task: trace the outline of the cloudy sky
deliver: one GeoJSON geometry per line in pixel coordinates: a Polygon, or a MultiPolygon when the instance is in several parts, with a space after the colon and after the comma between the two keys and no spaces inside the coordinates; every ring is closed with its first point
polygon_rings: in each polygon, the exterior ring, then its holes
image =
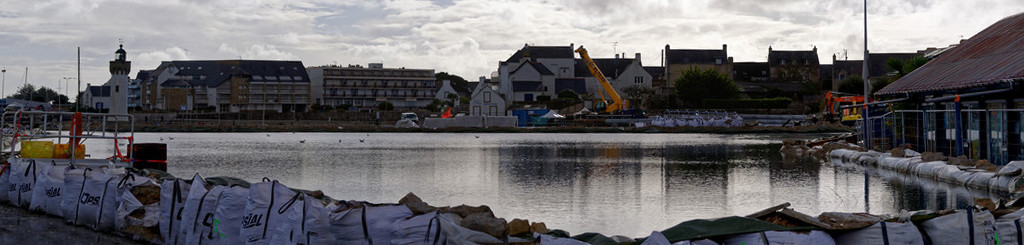
{"type": "MultiPolygon", "coordinates": [[[[831,63],[831,55],[847,52],[850,60],[862,58],[862,0],[538,0],[534,1],[486,0],[209,0],[0,0],[0,67],[6,67],[6,94],[10,94],[23,83],[27,66],[29,83],[63,89],[63,76],[75,76],[76,46],[82,49],[82,83],[103,84],[109,77],[108,62],[122,39],[133,65],[132,77],[139,69],[152,69],[164,60],[253,59],[303,60],[304,65],[385,63],[387,67],[429,68],[460,75],[472,81],[495,70],[499,60],[503,60],[527,43],[535,45],[584,45],[594,57],[610,57],[616,53],[642,53],[643,63],[649,66],[660,64],[660,50],[668,43],[674,48],[714,49],[726,44],[736,61],[766,61],[768,46],[789,50],[808,50],[817,45],[822,63],[831,63]]],[[[971,36],[999,19],[1024,11],[1024,3],[1019,0],[892,0],[868,2],[870,49],[874,52],[904,52],[949,45],[971,36]]]]}

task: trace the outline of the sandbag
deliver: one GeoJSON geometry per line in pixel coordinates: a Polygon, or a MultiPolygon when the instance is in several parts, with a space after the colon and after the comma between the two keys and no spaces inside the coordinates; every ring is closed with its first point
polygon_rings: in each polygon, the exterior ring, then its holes
{"type": "Polygon", "coordinates": [[[394,229],[391,234],[391,244],[398,245],[407,245],[422,244],[425,242],[433,242],[439,235],[439,228],[437,224],[437,219],[438,211],[416,216],[405,219],[400,219],[393,224],[394,229]]]}
{"type": "MultiPolygon", "coordinates": [[[[215,230],[214,217],[218,202],[222,192],[229,188],[225,186],[213,186],[210,190],[205,192],[198,200],[198,204],[194,206],[190,206],[186,202],[186,209],[184,213],[191,213],[195,216],[183,218],[181,230],[185,232],[186,241],[185,244],[210,244],[214,238],[215,230]],[[188,210],[192,208],[196,209],[193,213],[188,210]]],[[[189,202],[194,201],[190,197],[189,202]]]]}
{"type": "Polygon", "coordinates": [[[139,176],[132,174],[128,174],[118,183],[118,191],[121,192],[116,215],[115,224],[118,232],[130,235],[133,239],[149,241],[155,243],[160,242],[161,238],[158,227],[160,210],[160,185],[154,180],[143,176],[139,176]]]}
{"type": "MultiPolygon", "coordinates": [[[[301,207],[291,209],[286,215],[286,218],[282,224],[275,229],[275,233],[272,237],[271,244],[330,244],[330,214],[332,209],[337,207],[334,205],[325,205],[318,200],[305,194],[301,194],[300,200],[302,200],[301,207]]],[[[416,240],[416,244],[422,243],[423,237],[421,236],[416,240]]]]}
{"type": "Polygon", "coordinates": [[[214,214],[213,229],[210,238],[211,244],[220,244],[231,245],[244,244],[246,240],[240,236],[244,213],[249,195],[249,189],[244,187],[234,186],[222,191],[217,202],[217,206],[214,214]]]}
{"type": "Polygon", "coordinates": [[[31,203],[32,195],[32,190],[36,182],[39,173],[48,169],[49,164],[37,164],[36,160],[17,159],[18,158],[10,160],[11,168],[11,173],[9,186],[14,188],[8,188],[8,195],[12,204],[23,208],[28,208],[31,203]]]}
{"type": "Polygon", "coordinates": [[[81,209],[84,199],[83,200],[82,190],[84,189],[86,180],[98,173],[91,168],[78,168],[76,169],[68,169],[64,174],[64,184],[61,202],[61,209],[65,222],[69,224],[80,224],[81,209]]]}
{"type": "Polygon", "coordinates": [[[990,187],[991,180],[994,177],[995,173],[991,172],[974,172],[965,184],[969,189],[985,192],[989,191],[990,187]]]}
{"type": "Polygon", "coordinates": [[[393,230],[392,224],[396,221],[413,216],[413,212],[404,205],[389,205],[373,206],[367,205],[361,208],[350,209],[337,214],[331,214],[331,229],[334,233],[332,238],[335,242],[348,244],[355,243],[363,243],[390,244],[390,235],[393,230]]]}
{"type": "Polygon", "coordinates": [[[674,245],[718,245],[718,243],[712,240],[706,239],[702,239],[704,240],[686,241],[681,241],[671,244],[674,245]]]}
{"type": "Polygon", "coordinates": [[[77,225],[82,225],[100,231],[109,231],[115,229],[116,200],[119,198],[117,194],[117,185],[123,176],[117,173],[100,172],[89,176],[85,180],[79,201],[77,225]]]}
{"type": "Polygon", "coordinates": [[[51,215],[62,217],[63,213],[61,209],[62,195],[64,186],[65,172],[74,167],[68,166],[54,166],[51,163],[51,167],[47,170],[39,173],[36,179],[36,183],[32,193],[32,202],[29,208],[31,210],[44,212],[51,215]]]}
{"type": "Polygon", "coordinates": [[[0,203],[10,203],[10,199],[8,193],[13,186],[10,183],[10,164],[4,164],[0,169],[0,188],[2,188],[0,192],[0,203]]]}
{"type": "Polygon", "coordinates": [[[724,244],[767,244],[765,245],[777,244],[781,245],[786,244],[804,244],[827,245],[832,245],[837,244],[827,232],[817,230],[813,230],[808,232],[780,231],[767,231],[755,233],[750,233],[733,236],[726,239],[724,244]]]}
{"type": "Polygon", "coordinates": [[[972,207],[967,210],[957,210],[955,213],[937,217],[921,222],[920,225],[923,235],[927,236],[935,245],[951,244],[970,244],[981,245],[990,244],[994,245],[998,242],[996,238],[997,232],[995,225],[995,221],[991,213],[988,210],[978,211],[972,207]]]}
{"type": "Polygon", "coordinates": [[[161,236],[164,238],[165,244],[173,245],[182,244],[183,239],[181,239],[179,230],[182,218],[182,212],[184,209],[184,204],[187,199],[191,185],[182,179],[174,179],[172,180],[166,180],[161,184],[160,209],[160,214],[159,225],[161,236]]]}
{"type": "Polygon", "coordinates": [[[924,239],[916,226],[910,222],[879,222],[865,228],[841,234],[834,237],[835,244],[840,245],[882,244],[919,245],[924,245],[924,239]]]}
{"type": "Polygon", "coordinates": [[[1005,219],[1003,218],[997,219],[995,225],[999,235],[999,245],[1024,245],[1024,231],[1021,224],[1022,222],[1020,217],[1013,217],[1015,218],[1005,219]]]}
{"type": "Polygon", "coordinates": [[[241,236],[246,239],[246,244],[268,244],[273,237],[273,232],[277,227],[281,225],[286,217],[285,214],[302,205],[295,205],[299,200],[300,195],[291,190],[287,187],[275,180],[272,181],[265,178],[263,182],[257,183],[250,185],[249,197],[246,204],[245,214],[241,229],[241,236]]]}
{"type": "Polygon", "coordinates": [[[540,235],[540,244],[545,245],[589,245],[589,244],[581,241],[570,238],[563,238],[555,237],[548,235],[540,235]]]}
{"type": "Polygon", "coordinates": [[[179,239],[188,238],[190,232],[196,230],[198,222],[197,222],[200,205],[206,195],[211,187],[197,172],[193,177],[189,191],[183,206],[181,224],[181,229],[176,230],[179,234],[179,239]]]}

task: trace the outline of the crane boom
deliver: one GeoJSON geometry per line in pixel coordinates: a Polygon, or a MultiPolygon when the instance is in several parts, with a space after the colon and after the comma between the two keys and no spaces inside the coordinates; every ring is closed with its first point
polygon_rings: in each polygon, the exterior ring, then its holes
{"type": "Polygon", "coordinates": [[[608,94],[613,103],[607,105],[605,112],[614,112],[627,109],[629,108],[628,102],[622,99],[612,85],[608,82],[606,78],[594,62],[589,56],[587,50],[580,46],[575,52],[579,53],[584,63],[588,68],[592,75],[596,78],[598,82],[608,94]]]}

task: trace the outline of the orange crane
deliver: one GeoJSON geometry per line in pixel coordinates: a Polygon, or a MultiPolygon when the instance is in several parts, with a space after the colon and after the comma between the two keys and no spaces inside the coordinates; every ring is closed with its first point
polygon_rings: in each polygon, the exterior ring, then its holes
{"type": "Polygon", "coordinates": [[[597,66],[588,54],[587,50],[580,46],[575,52],[579,53],[583,62],[588,68],[591,73],[602,87],[604,91],[598,91],[602,101],[606,105],[603,113],[615,113],[629,109],[629,101],[622,99],[597,66]],[[607,93],[611,99],[611,103],[605,100],[604,93],[607,93]]]}

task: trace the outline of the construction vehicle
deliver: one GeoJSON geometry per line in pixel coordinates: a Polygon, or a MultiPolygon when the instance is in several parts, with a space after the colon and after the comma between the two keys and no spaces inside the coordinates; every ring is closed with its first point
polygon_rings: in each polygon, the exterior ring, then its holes
{"type": "Polygon", "coordinates": [[[646,117],[646,113],[641,110],[629,108],[629,101],[621,98],[618,93],[603,74],[598,67],[590,57],[586,49],[582,45],[574,51],[580,54],[582,60],[596,80],[602,86],[597,90],[601,100],[595,103],[594,111],[600,113],[608,115],[616,115],[637,118],[641,118],[646,117]],[[604,98],[606,93],[608,94],[608,99],[604,98]]]}
{"type": "Polygon", "coordinates": [[[861,118],[860,110],[863,109],[860,107],[840,108],[847,105],[855,105],[864,103],[864,97],[861,95],[857,95],[845,93],[829,91],[825,96],[826,105],[823,111],[824,119],[830,121],[834,121],[838,119],[843,124],[852,124],[861,118]]]}

